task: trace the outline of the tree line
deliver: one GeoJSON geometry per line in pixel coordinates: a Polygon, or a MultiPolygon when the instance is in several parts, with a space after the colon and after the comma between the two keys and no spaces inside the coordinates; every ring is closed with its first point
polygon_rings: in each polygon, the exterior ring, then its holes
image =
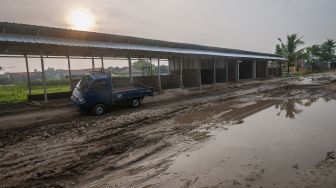
{"type": "Polygon", "coordinates": [[[280,42],[276,46],[275,54],[280,55],[283,57],[288,59],[288,74],[290,66],[296,66],[298,69],[298,61],[303,60],[312,66],[312,68],[316,67],[318,62],[332,62],[336,63],[336,56],[335,52],[336,44],[335,40],[331,39],[327,39],[324,43],[320,44],[316,44],[311,46],[299,49],[299,48],[305,44],[302,37],[298,36],[298,34],[291,34],[287,35],[286,42],[279,38],[278,41],[280,42]]]}

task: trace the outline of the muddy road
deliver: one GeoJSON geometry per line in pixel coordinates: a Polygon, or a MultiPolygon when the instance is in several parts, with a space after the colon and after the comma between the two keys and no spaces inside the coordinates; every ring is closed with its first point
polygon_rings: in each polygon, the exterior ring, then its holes
{"type": "MultiPolygon", "coordinates": [[[[234,85],[218,85],[214,87],[203,88],[202,92],[190,91],[149,100],[139,109],[116,109],[100,118],[80,115],[64,118],[60,115],[57,121],[52,118],[38,123],[30,122],[28,126],[18,125],[13,128],[7,127],[0,130],[0,186],[5,187],[234,187],[286,187],[311,185],[326,187],[336,187],[336,165],[335,155],[336,145],[334,119],[328,120],[324,129],[313,129],[313,124],[310,132],[299,131],[291,136],[293,126],[288,126],[293,122],[302,125],[314,121],[300,122],[293,121],[304,110],[296,107],[307,108],[315,103],[320,105],[303,119],[324,114],[323,109],[334,110],[335,103],[326,103],[336,99],[336,83],[333,75],[320,75],[312,78],[298,79],[285,79],[247,82],[234,85]],[[311,141],[310,146],[321,149],[315,150],[304,144],[311,141]],[[301,155],[295,151],[303,147],[301,155]],[[269,115],[275,110],[276,116],[269,115]],[[282,124],[286,125],[280,130],[282,124]]],[[[25,117],[20,118],[16,121],[24,121],[25,117]]]]}

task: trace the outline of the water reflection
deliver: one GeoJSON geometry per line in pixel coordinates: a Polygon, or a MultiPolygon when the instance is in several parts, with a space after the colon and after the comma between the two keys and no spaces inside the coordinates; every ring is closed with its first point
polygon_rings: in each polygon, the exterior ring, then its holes
{"type": "MultiPolygon", "coordinates": [[[[295,116],[300,114],[304,111],[297,106],[303,106],[308,107],[312,105],[314,103],[318,101],[318,98],[314,99],[300,99],[302,100],[296,99],[287,99],[275,105],[275,108],[280,110],[277,114],[279,117],[284,110],[286,114],[286,118],[293,119],[295,119],[295,116]]],[[[325,99],[326,102],[330,102],[330,99],[325,99]]]]}

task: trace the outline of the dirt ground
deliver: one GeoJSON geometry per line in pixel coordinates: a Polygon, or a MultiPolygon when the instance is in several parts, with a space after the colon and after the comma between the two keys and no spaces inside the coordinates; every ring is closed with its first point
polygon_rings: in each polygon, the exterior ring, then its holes
{"type": "MultiPolygon", "coordinates": [[[[232,179],[226,179],[215,185],[199,177],[188,179],[179,178],[182,174],[168,172],[174,162],[175,157],[183,155],[188,157],[188,152],[197,151],[214,136],[209,132],[220,130],[226,130],[243,123],[245,118],[279,103],[279,101],[286,99],[315,99],[322,98],[328,100],[336,99],[336,84],[333,74],[325,74],[301,79],[288,78],[259,81],[249,81],[236,84],[218,84],[214,86],[204,86],[201,91],[197,89],[190,90],[180,89],[167,91],[160,96],[147,99],[141,108],[135,109],[120,107],[113,109],[104,116],[98,117],[80,113],[71,106],[37,112],[28,112],[23,114],[0,117],[0,187],[256,187],[253,182],[267,173],[267,169],[259,169],[246,177],[242,180],[232,179]]],[[[329,151],[319,160],[313,168],[307,169],[293,167],[296,171],[280,185],[275,183],[272,187],[336,187],[336,166],[335,151],[329,151]]],[[[233,174],[236,170],[228,171],[233,174]]],[[[197,166],[202,164],[192,164],[197,166]]]]}

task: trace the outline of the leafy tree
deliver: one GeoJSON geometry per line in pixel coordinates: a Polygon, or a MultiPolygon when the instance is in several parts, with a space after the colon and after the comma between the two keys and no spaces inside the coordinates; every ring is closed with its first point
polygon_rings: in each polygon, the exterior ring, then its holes
{"type": "Polygon", "coordinates": [[[3,69],[2,65],[1,67],[0,65],[0,71],[4,70],[3,69]]]}
{"type": "Polygon", "coordinates": [[[321,55],[321,59],[324,61],[330,61],[334,60],[335,56],[335,54],[336,42],[332,39],[328,39],[327,41],[322,44],[321,49],[322,47],[321,53],[322,51],[321,55]]]}
{"type": "Polygon", "coordinates": [[[304,59],[307,63],[311,65],[312,67],[313,68],[317,62],[321,59],[321,47],[318,45],[314,45],[310,47],[308,47],[306,48],[301,51],[300,58],[304,59]]]}
{"type": "Polygon", "coordinates": [[[299,37],[297,33],[293,34],[287,35],[287,41],[283,42],[282,39],[278,38],[278,39],[280,43],[276,45],[276,54],[283,56],[283,57],[288,59],[288,74],[289,72],[289,66],[294,65],[295,65],[302,54],[302,50],[298,50],[298,47],[302,45],[304,45],[304,40],[303,42],[302,37],[299,37]]]}
{"type": "MultiPolygon", "coordinates": [[[[169,67],[166,65],[160,65],[160,73],[163,74],[167,74],[169,71],[169,67]]],[[[157,67],[155,67],[155,71],[157,72],[157,67]]]]}
{"type": "Polygon", "coordinates": [[[135,62],[132,64],[133,67],[137,69],[142,70],[143,67],[151,67],[151,65],[150,61],[146,60],[139,60],[135,62]]]}
{"type": "MultiPolygon", "coordinates": [[[[152,66],[153,70],[152,70],[155,75],[158,71],[158,67],[156,65],[151,65],[150,61],[146,60],[139,60],[135,62],[131,65],[135,68],[139,70],[142,70],[143,67],[150,67],[152,66]]],[[[166,65],[160,65],[160,73],[163,74],[167,74],[169,71],[169,67],[166,65]]]]}
{"type": "Polygon", "coordinates": [[[280,110],[277,114],[277,116],[280,116],[282,111],[284,111],[286,112],[285,117],[291,119],[295,119],[295,115],[296,116],[303,112],[303,110],[298,108],[296,104],[300,104],[299,105],[308,107],[310,106],[317,101],[317,99],[299,100],[288,99],[283,101],[275,105],[275,108],[280,110]]]}

